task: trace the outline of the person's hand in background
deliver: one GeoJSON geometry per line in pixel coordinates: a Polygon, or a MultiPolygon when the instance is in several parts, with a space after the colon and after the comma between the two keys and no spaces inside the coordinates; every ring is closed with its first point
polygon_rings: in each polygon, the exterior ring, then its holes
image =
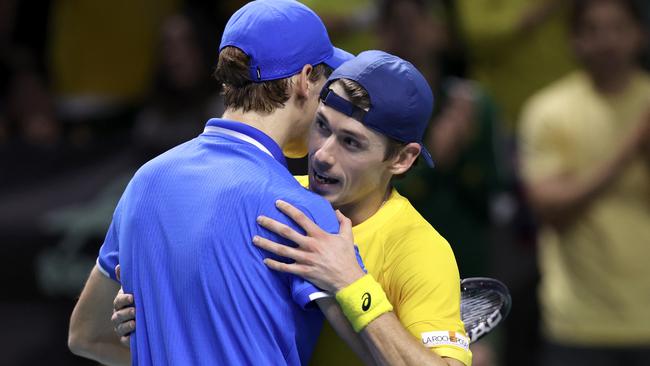
{"type": "Polygon", "coordinates": [[[428,139],[434,160],[439,167],[444,168],[454,164],[459,154],[470,141],[475,129],[475,89],[471,82],[467,81],[457,81],[451,87],[449,93],[449,97],[441,112],[435,119],[430,130],[428,139]]]}

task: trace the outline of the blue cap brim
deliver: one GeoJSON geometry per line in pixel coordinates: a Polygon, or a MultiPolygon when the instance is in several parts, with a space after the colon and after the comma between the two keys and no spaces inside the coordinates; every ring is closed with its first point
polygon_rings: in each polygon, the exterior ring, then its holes
{"type": "Polygon", "coordinates": [[[432,158],[431,154],[429,152],[423,144],[420,144],[421,148],[421,151],[420,156],[422,156],[426,162],[429,167],[433,168],[435,165],[432,158]]]}
{"type": "Polygon", "coordinates": [[[332,56],[328,59],[322,61],[333,69],[335,69],[342,65],[342,64],[355,57],[354,55],[346,51],[336,47],[334,47],[334,51],[332,56]]]}

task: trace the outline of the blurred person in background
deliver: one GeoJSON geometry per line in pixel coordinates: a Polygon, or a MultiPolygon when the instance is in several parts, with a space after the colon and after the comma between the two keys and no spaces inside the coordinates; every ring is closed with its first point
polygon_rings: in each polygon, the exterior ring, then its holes
{"type": "Polygon", "coordinates": [[[535,91],[572,69],[574,65],[566,39],[566,10],[570,1],[558,0],[458,0],[448,3],[453,4],[459,21],[459,27],[467,44],[471,68],[470,75],[482,84],[494,97],[504,115],[504,121],[508,131],[514,131],[522,103],[535,91]]]}
{"type": "MultiPolygon", "coordinates": [[[[506,199],[513,178],[502,150],[504,138],[496,106],[475,82],[450,76],[444,55],[450,46],[447,42],[451,38],[449,25],[441,20],[440,8],[425,0],[390,0],[381,3],[378,28],[383,48],[412,62],[426,77],[436,96],[433,119],[426,135],[425,143],[432,153],[436,165],[434,169],[428,169],[422,166],[415,167],[406,178],[396,181],[398,187],[424,217],[451,243],[459,265],[461,277],[488,276],[491,272],[489,253],[494,249],[492,224],[507,225],[513,213],[506,211],[497,212],[495,202],[506,199]]],[[[473,365],[489,365],[495,362],[491,349],[484,342],[472,346],[474,357],[473,365]]]]}
{"type": "Polygon", "coordinates": [[[642,30],[641,15],[632,0],[574,0],[571,17],[572,44],[582,67],[535,94],[526,104],[522,116],[520,136],[521,167],[529,200],[542,224],[539,234],[539,256],[542,279],[539,291],[542,314],[543,334],[545,341],[543,365],[647,365],[650,359],[650,269],[647,262],[650,255],[650,76],[639,67],[638,54],[647,42],[647,35],[642,30]]]}
{"type": "Polygon", "coordinates": [[[216,34],[199,16],[190,13],[173,15],[164,20],[160,32],[160,40],[158,52],[159,61],[150,99],[136,116],[134,130],[134,146],[141,153],[143,162],[152,158],[174,146],[193,138],[203,130],[203,121],[212,117],[222,115],[224,110],[222,97],[218,94],[218,84],[210,78],[212,60],[216,59],[216,53],[211,46],[217,42],[216,34]]]}
{"type": "Polygon", "coordinates": [[[48,63],[58,113],[63,121],[69,124],[74,132],[76,145],[93,146],[119,143],[132,125],[134,108],[143,101],[154,74],[156,36],[163,19],[178,10],[181,0],[136,1],[122,0],[106,2],[81,2],[69,0],[52,1],[49,21],[48,54],[48,63]],[[116,133],[116,141],[111,141],[116,133]]]}
{"type": "Polygon", "coordinates": [[[0,180],[2,187],[0,195],[5,194],[13,189],[41,183],[43,179],[49,179],[56,176],[71,165],[72,155],[67,147],[62,124],[55,113],[54,102],[46,80],[38,71],[31,53],[26,49],[14,49],[11,62],[4,105],[4,128],[6,141],[0,145],[0,169],[11,174],[3,174],[0,180]]]}

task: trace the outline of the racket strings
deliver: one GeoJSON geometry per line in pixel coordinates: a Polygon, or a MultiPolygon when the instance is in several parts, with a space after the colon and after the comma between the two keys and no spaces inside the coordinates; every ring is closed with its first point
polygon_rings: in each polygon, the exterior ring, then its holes
{"type": "Polygon", "coordinates": [[[500,310],[504,302],[502,295],[499,292],[487,289],[468,289],[461,293],[461,317],[466,326],[472,327],[482,322],[486,321],[489,316],[500,310]]]}

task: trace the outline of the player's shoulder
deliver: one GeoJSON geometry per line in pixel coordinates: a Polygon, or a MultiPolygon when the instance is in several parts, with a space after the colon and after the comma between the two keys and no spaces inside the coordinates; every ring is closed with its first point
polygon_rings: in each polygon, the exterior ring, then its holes
{"type": "Polygon", "coordinates": [[[384,204],[393,211],[391,213],[395,220],[388,221],[388,226],[394,230],[404,231],[408,229],[417,231],[418,232],[426,232],[431,233],[436,231],[414,207],[408,199],[400,194],[395,188],[389,200],[384,204]]]}
{"type": "Polygon", "coordinates": [[[306,187],[307,183],[306,176],[303,185],[299,176],[293,177],[287,172],[281,176],[282,184],[274,188],[274,195],[275,199],[280,199],[289,203],[299,209],[309,217],[317,224],[324,229],[331,232],[338,230],[338,221],[330,203],[325,199],[317,194],[308,190],[306,187]]]}
{"type": "Polygon", "coordinates": [[[566,132],[567,124],[575,119],[576,105],[588,106],[594,103],[593,92],[586,74],[582,71],[574,71],[543,88],[531,96],[523,105],[520,120],[520,134],[522,139],[527,140],[539,138],[540,134],[558,130],[566,132]]]}
{"type": "Polygon", "coordinates": [[[192,139],[167,151],[151,159],[139,167],[135,172],[129,181],[125,193],[132,192],[138,192],[149,189],[163,181],[172,180],[172,172],[174,168],[183,165],[181,150],[182,151],[192,144],[192,139]]]}
{"type": "Polygon", "coordinates": [[[589,83],[588,78],[583,71],[574,71],[554,81],[537,91],[526,100],[523,107],[524,114],[527,112],[538,112],[541,110],[546,110],[551,111],[556,108],[561,108],[565,106],[572,106],[576,99],[581,97],[587,92],[589,92],[589,83]]]}
{"type": "Polygon", "coordinates": [[[391,237],[387,244],[398,247],[402,250],[406,248],[411,251],[415,250],[420,251],[443,250],[449,249],[449,244],[443,236],[417,211],[406,197],[402,196],[395,190],[392,199],[399,201],[399,209],[394,212],[394,219],[387,221],[386,226],[381,230],[391,237]]]}
{"type": "Polygon", "coordinates": [[[325,199],[317,194],[313,192],[308,189],[309,180],[307,175],[301,175],[293,177],[298,184],[301,189],[292,191],[295,192],[297,200],[296,199],[295,204],[300,205],[307,209],[311,209],[317,212],[323,211],[327,213],[334,213],[330,203],[325,199]]]}
{"type": "Polygon", "coordinates": [[[192,139],[174,147],[160,154],[143,164],[135,173],[134,178],[141,179],[146,179],[159,174],[170,171],[170,168],[177,166],[183,166],[183,161],[188,159],[188,152],[193,150],[196,143],[195,139],[192,139]]]}
{"type": "MultiPolygon", "coordinates": [[[[403,205],[398,215],[388,226],[389,233],[384,242],[385,263],[384,267],[387,272],[387,276],[397,283],[417,278],[418,282],[431,284],[452,283],[459,281],[457,263],[451,246],[445,238],[430,224],[422,217],[409,202],[408,205],[403,205]]],[[[386,228],[381,228],[383,235],[386,228]]]]}

